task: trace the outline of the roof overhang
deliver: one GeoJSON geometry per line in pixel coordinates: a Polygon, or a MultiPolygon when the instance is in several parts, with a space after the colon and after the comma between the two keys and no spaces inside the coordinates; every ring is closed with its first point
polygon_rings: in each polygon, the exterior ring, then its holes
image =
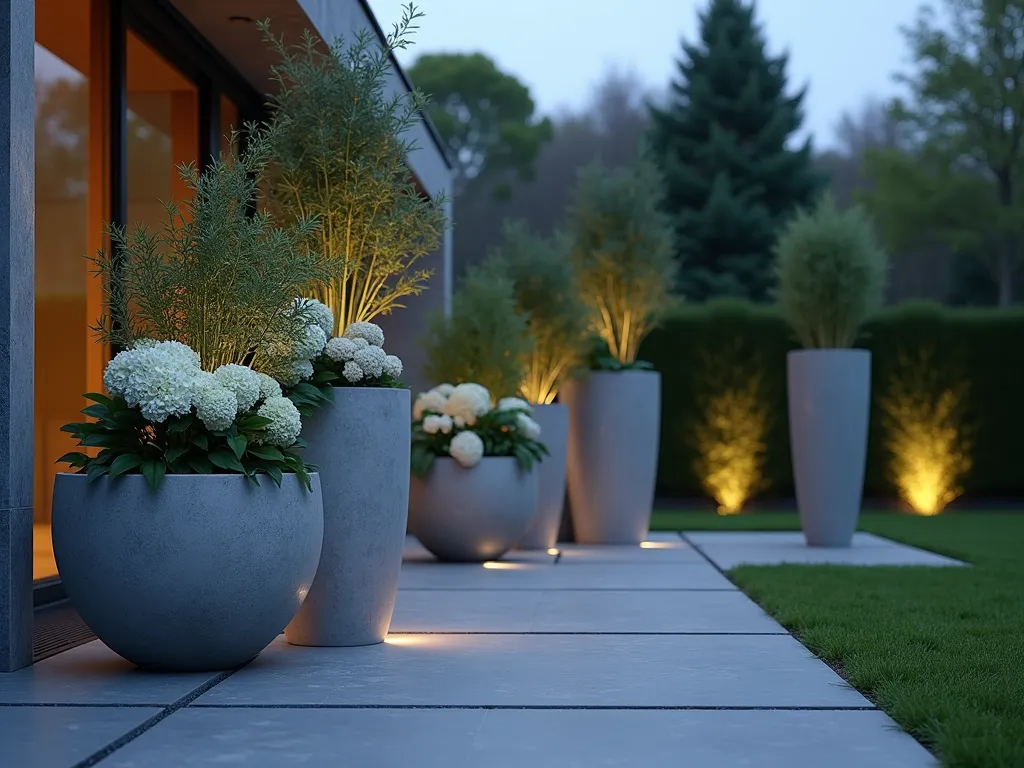
{"type": "MultiPolygon", "coordinates": [[[[307,29],[329,43],[339,37],[352,40],[359,30],[369,29],[382,41],[384,36],[366,0],[195,0],[172,0],[173,5],[196,29],[252,86],[262,93],[272,92],[274,86],[268,75],[276,57],[266,48],[259,31],[251,20],[270,19],[276,33],[291,41],[298,41],[307,29]]],[[[412,170],[424,191],[431,196],[451,189],[451,166],[439,137],[426,115],[422,115],[405,136],[416,146],[409,159],[412,170]]],[[[388,81],[388,95],[410,93],[412,86],[396,61],[392,60],[392,67],[388,81]]]]}

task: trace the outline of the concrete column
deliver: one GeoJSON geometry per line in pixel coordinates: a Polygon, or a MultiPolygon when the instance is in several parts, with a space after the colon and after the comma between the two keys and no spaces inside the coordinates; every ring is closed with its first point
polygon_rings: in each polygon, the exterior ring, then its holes
{"type": "Polygon", "coordinates": [[[33,605],[32,563],[33,549],[33,454],[34,270],[34,0],[6,0],[0,3],[0,310],[0,502],[0,671],[14,671],[32,662],[33,605]]]}

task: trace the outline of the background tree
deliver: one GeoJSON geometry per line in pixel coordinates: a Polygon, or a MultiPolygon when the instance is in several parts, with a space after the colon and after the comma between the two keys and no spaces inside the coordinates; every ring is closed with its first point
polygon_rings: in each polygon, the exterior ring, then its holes
{"type": "Polygon", "coordinates": [[[681,288],[688,297],[701,300],[720,294],[766,300],[772,281],[772,247],[779,229],[798,206],[811,204],[822,182],[813,165],[809,138],[795,151],[788,147],[791,137],[801,127],[803,90],[787,96],[786,56],[768,57],[763,32],[755,21],[753,5],[739,0],[713,0],[700,17],[700,43],[683,43],[683,53],[666,107],[651,109],[653,149],[667,180],[666,211],[674,218],[676,256],[683,264],[681,288]]]}
{"type": "Polygon", "coordinates": [[[513,76],[501,71],[491,59],[483,54],[438,53],[421,55],[408,71],[414,85],[433,95],[427,111],[446,145],[454,167],[454,195],[460,195],[472,180],[485,180],[495,185],[494,190],[501,198],[509,194],[509,177],[527,181],[532,177],[536,158],[543,143],[551,138],[552,128],[548,118],[538,119],[529,89],[513,76]]]}
{"type": "Polygon", "coordinates": [[[959,253],[971,255],[984,265],[997,287],[1000,306],[1013,303],[1015,275],[1020,263],[1024,216],[1020,188],[1024,159],[1024,3],[1019,0],[942,0],[943,15],[923,6],[914,25],[903,30],[915,67],[897,79],[908,88],[907,98],[894,102],[891,113],[914,145],[912,152],[870,151],[866,167],[875,189],[866,199],[891,247],[901,247],[926,239],[938,239],[959,253]]]}

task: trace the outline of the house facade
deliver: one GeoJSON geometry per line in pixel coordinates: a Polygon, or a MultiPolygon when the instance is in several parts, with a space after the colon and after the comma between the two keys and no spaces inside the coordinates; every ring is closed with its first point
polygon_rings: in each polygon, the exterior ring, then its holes
{"type": "MultiPolygon", "coordinates": [[[[381,33],[366,0],[8,0],[0,4],[0,234],[0,305],[4,306],[0,345],[0,670],[11,671],[33,662],[33,627],[39,606],[63,599],[50,541],[49,514],[56,459],[73,447],[59,427],[78,418],[84,392],[101,390],[108,350],[95,342],[89,328],[100,315],[103,292],[84,256],[104,246],[104,225],[161,221],[161,201],[185,195],[175,168],[186,161],[202,165],[225,146],[230,129],[262,117],[272,61],[255,22],[268,17],[277,33],[295,41],[307,28],[326,41],[366,28],[381,33]]],[[[414,388],[421,384],[418,342],[427,313],[448,307],[451,291],[451,231],[439,251],[423,260],[434,273],[430,288],[383,322],[389,350],[404,359],[414,388]]],[[[418,149],[410,156],[411,167],[422,193],[432,196],[450,186],[451,170],[435,132],[424,117],[410,131],[418,149]]],[[[406,92],[411,86],[396,64],[388,87],[406,92]]]]}

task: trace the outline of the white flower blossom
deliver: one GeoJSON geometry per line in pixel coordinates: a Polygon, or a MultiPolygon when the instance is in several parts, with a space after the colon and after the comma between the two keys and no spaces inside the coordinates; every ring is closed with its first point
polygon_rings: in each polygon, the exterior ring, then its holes
{"type": "Polygon", "coordinates": [[[264,442],[283,447],[290,447],[295,443],[301,431],[301,417],[296,407],[289,398],[281,397],[270,397],[258,409],[257,414],[271,421],[264,429],[264,442]]]}
{"type": "Polygon", "coordinates": [[[294,386],[301,381],[309,379],[313,376],[313,364],[308,360],[295,360],[291,365],[290,370],[283,374],[280,383],[284,386],[289,387],[294,386]]]}
{"type": "Polygon", "coordinates": [[[282,392],[281,387],[278,381],[269,375],[262,373],[258,373],[260,385],[260,399],[265,400],[274,397],[278,397],[282,396],[282,392]]]}
{"type": "Polygon", "coordinates": [[[384,360],[383,369],[385,374],[395,379],[399,379],[403,371],[403,364],[401,359],[395,355],[387,354],[384,360]]]}
{"type": "Polygon", "coordinates": [[[501,411],[514,410],[519,410],[524,411],[528,415],[532,413],[532,408],[526,400],[516,397],[508,397],[500,399],[497,405],[497,410],[501,411]]]}
{"type": "Polygon", "coordinates": [[[432,391],[439,393],[443,397],[447,399],[450,395],[454,389],[454,386],[449,383],[443,383],[434,387],[432,391]]]}
{"type": "Polygon", "coordinates": [[[350,325],[345,331],[343,337],[351,339],[364,339],[369,345],[377,347],[383,347],[384,341],[384,334],[381,328],[374,323],[366,322],[357,322],[350,325]]]}
{"type": "Polygon", "coordinates": [[[454,426],[461,429],[466,427],[466,419],[462,416],[454,416],[453,419],[454,426]]]}
{"type": "Polygon", "coordinates": [[[536,440],[541,436],[541,427],[534,419],[527,415],[522,413],[517,416],[517,428],[527,439],[536,440]]]}
{"type": "Polygon", "coordinates": [[[332,310],[327,306],[318,300],[309,298],[295,298],[295,310],[305,310],[304,314],[311,322],[319,327],[324,331],[325,337],[330,337],[334,328],[334,315],[332,310]]]}
{"type": "Polygon", "coordinates": [[[371,346],[369,342],[364,338],[353,338],[349,340],[352,341],[355,346],[357,351],[361,349],[365,349],[371,346]]]}
{"type": "Polygon", "coordinates": [[[370,346],[356,352],[352,360],[362,369],[364,377],[368,379],[377,379],[382,375],[384,362],[386,355],[382,348],[374,346],[370,346]]]}
{"type": "Polygon", "coordinates": [[[490,395],[486,388],[474,383],[466,383],[455,386],[444,406],[444,413],[455,418],[461,418],[467,426],[473,426],[477,418],[487,413],[491,407],[490,395]]]}
{"type": "Polygon", "coordinates": [[[183,416],[191,410],[191,395],[193,380],[200,372],[197,355],[186,346],[177,342],[159,342],[154,344],[126,350],[118,354],[107,366],[104,373],[104,385],[112,395],[122,397],[130,407],[138,407],[146,419],[153,423],[162,423],[172,415],[183,416]]]}
{"type": "Polygon", "coordinates": [[[442,415],[427,415],[423,421],[422,429],[425,434],[435,434],[438,432],[445,434],[449,434],[453,426],[453,421],[450,416],[442,415]]]}
{"type": "Polygon", "coordinates": [[[356,362],[349,360],[351,361],[346,362],[343,369],[343,375],[345,379],[352,383],[355,383],[363,379],[363,370],[356,362]]]}
{"type": "Polygon", "coordinates": [[[426,413],[430,412],[438,414],[442,413],[446,402],[445,398],[434,390],[420,394],[416,399],[413,406],[413,416],[414,420],[418,420],[424,417],[426,413]]]}
{"type": "Polygon", "coordinates": [[[236,396],[238,412],[240,413],[251,409],[261,397],[261,382],[259,374],[246,366],[234,364],[226,364],[217,368],[213,373],[221,385],[230,390],[236,396]]]}
{"type": "Polygon", "coordinates": [[[294,349],[293,356],[301,360],[311,360],[319,356],[323,351],[327,342],[327,336],[319,325],[311,324],[304,329],[304,335],[294,349]]]}
{"type": "Polygon", "coordinates": [[[449,447],[449,453],[453,459],[463,467],[471,468],[477,465],[483,457],[484,451],[483,440],[474,432],[468,430],[458,434],[452,438],[449,447]]]}
{"type": "Polygon", "coordinates": [[[234,421],[239,410],[237,398],[233,391],[223,384],[217,375],[201,371],[194,379],[191,396],[192,405],[196,408],[196,414],[206,427],[212,431],[227,430],[234,421]]]}
{"type": "Polygon", "coordinates": [[[351,360],[359,348],[353,340],[341,337],[330,338],[324,349],[324,354],[327,358],[336,363],[346,362],[351,360]]]}

